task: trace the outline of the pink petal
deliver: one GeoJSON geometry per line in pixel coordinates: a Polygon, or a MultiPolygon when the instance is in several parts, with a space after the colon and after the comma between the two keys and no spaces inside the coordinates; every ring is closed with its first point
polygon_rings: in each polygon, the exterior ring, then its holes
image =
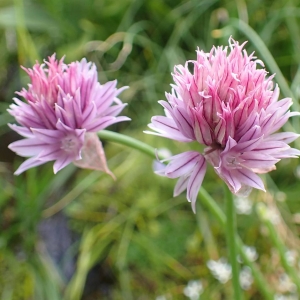
{"type": "Polygon", "coordinates": [[[203,156],[200,156],[198,161],[192,172],[187,185],[187,200],[191,202],[193,210],[195,214],[196,209],[195,207],[197,196],[206,172],[206,164],[205,160],[203,156]]]}
{"type": "Polygon", "coordinates": [[[263,138],[263,136],[262,136],[255,139],[247,141],[240,143],[237,144],[233,149],[238,152],[245,152],[250,151],[254,149],[256,150],[262,142],[263,138]]]}
{"type": "Polygon", "coordinates": [[[247,152],[243,153],[240,157],[240,159],[244,160],[241,164],[246,167],[252,169],[257,169],[261,168],[266,169],[272,168],[279,160],[270,155],[264,154],[254,151],[250,152],[247,152]]]}
{"type": "Polygon", "coordinates": [[[190,120],[191,118],[190,117],[184,109],[177,107],[173,109],[174,117],[175,117],[174,120],[177,126],[177,127],[186,137],[194,140],[195,138],[193,128],[190,120]]]}
{"type": "Polygon", "coordinates": [[[265,191],[264,185],[260,177],[250,170],[243,168],[239,169],[235,169],[234,172],[235,177],[239,179],[238,180],[248,186],[259,189],[265,191]]]}
{"type": "Polygon", "coordinates": [[[53,166],[53,168],[54,174],[55,174],[62,169],[72,162],[74,158],[66,153],[64,151],[64,155],[60,155],[55,162],[53,166]]]}
{"type": "Polygon", "coordinates": [[[271,136],[265,138],[266,141],[270,140],[275,141],[281,141],[288,144],[292,142],[297,139],[300,135],[292,132],[279,132],[281,133],[277,133],[270,135],[271,136]]]}
{"type": "Polygon", "coordinates": [[[16,132],[22,136],[28,138],[33,138],[34,136],[31,130],[26,127],[18,126],[14,124],[8,124],[9,127],[16,132]]]}
{"type": "Polygon", "coordinates": [[[169,177],[170,178],[177,178],[189,173],[195,166],[199,160],[200,157],[203,157],[198,152],[192,151],[188,151],[172,157],[167,160],[171,161],[165,169],[165,176],[169,177]]]}
{"type": "Polygon", "coordinates": [[[36,138],[37,138],[42,142],[46,144],[49,144],[58,143],[63,136],[64,136],[63,133],[58,130],[44,129],[40,129],[32,128],[32,131],[36,138]]]}
{"type": "Polygon", "coordinates": [[[129,121],[130,119],[130,118],[123,116],[114,117],[110,116],[107,116],[103,117],[99,117],[98,119],[96,118],[93,120],[85,124],[84,125],[84,129],[85,127],[87,131],[92,132],[96,132],[102,130],[111,125],[120,122],[125,121],[129,121]]]}
{"type": "Polygon", "coordinates": [[[114,81],[108,82],[101,86],[101,87],[99,90],[99,94],[98,94],[96,99],[95,100],[98,114],[103,114],[107,109],[113,103],[114,97],[115,97],[117,93],[116,86],[116,80],[114,81]]]}
{"type": "MultiPolygon", "coordinates": [[[[52,145],[47,145],[47,147],[44,147],[43,151],[39,154],[37,158],[42,161],[46,162],[60,159],[60,157],[65,157],[65,151],[64,151],[60,148],[60,144],[56,144],[52,145]]],[[[74,157],[73,158],[74,160],[74,157]]]]}
{"type": "Polygon", "coordinates": [[[215,169],[220,176],[226,183],[231,191],[235,194],[240,190],[242,186],[240,180],[234,176],[233,171],[235,170],[227,170],[224,168],[215,168],[215,169]]]}
{"type": "Polygon", "coordinates": [[[15,152],[19,155],[24,157],[28,157],[33,156],[38,154],[43,150],[44,150],[47,145],[42,141],[35,138],[32,138],[28,139],[23,139],[12,143],[7,147],[11,150],[15,152]]]}
{"type": "Polygon", "coordinates": [[[97,115],[97,109],[96,104],[93,100],[83,111],[82,116],[82,122],[81,126],[84,128],[86,128],[86,124],[87,124],[95,119],[97,115]]]}
{"type": "Polygon", "coordinates": [[[255,125],[244,135],[241,138],[238,142],[239,144],[243,142],[245,142],[259,138],[262,134],[261,133],[261,127],[257,125],[255,125]]]}
{"type": "Polygon", "coordinates": [[[173,196],[175,197],[182,193],[183,191],[187,189],[187,186],[190,176],[183,176],[179,178],[176,184],[174,189],[173,196]]]}
{"type": "Polygon", "coordinates": [[[154,130],[158,132],[159,133],[147,131],[145,133],[162,136],[168,138],[173,139],[184,142],[188,142],[192,141],[192,140],[183,135],[177,127],[177,126],[174,120],[166,117],[160,116],[154,116],[156,117],[152,117],[151,121],[152,123],[147,125],[149,128],[154,130]]]}
{"type": "Polygon", "coordinates": [[[264,141],[264,140],[255,147],[255,151],[265,154],[273,155],[274,153],[278,153],[290,148],[286,143],[279,141],[264,141]]]}
{"type": "Polygon", "coordinates": [[[202,114],[203,113],[201,109],[200,111],[193,111],[194,115],[194,120],[195,118],[194,125],[194,134],[197,141],[201,144],[207,145],[211,145],[213,141],[212,132],[210,127],[208,123],[205,119],[202,114]]]}
{"type": "Polygon", "coordinates": [[[300,155],[300,150],[293,148],[288,148],[290,149],[282,150],[284,151],[274,153],[273,156],[276,158],[281,158],[279,159],[286,158],[298,158],[300,155]]]}
{"type": "Polygon", "coordinates": [[[105,110],[104,115],[117,116],[127,105],[127,103],[122,104],[114,105],[105,110]]]}
{"type": "Polygon", "coordinates": [[[44,161],[41,161],[36,158],[37,157],[33,157],[28,159],[24,162],[23,162],[15,172],[15,173],[13,174],[18,175],[27,170],[33,167],[35,167],[45,163],[44,161]]]}

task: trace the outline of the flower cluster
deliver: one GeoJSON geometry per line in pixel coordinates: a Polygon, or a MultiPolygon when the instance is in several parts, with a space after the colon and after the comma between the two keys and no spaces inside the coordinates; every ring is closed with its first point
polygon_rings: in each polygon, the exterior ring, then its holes
{"type": "Polygon", "coordinates": [[[227,261],[226,259],[222,257],[218,260],[210,260],[207,262],[207,266],[210,270],[214,277],[223,284],[225,284],[232,276],[232,270],[231,266],[227,261]]]}
{"type": "Polygon", "coordinates": [[[117,97],[126,87],[116,89],[116,81],[108,82],[102,85],[98,81],[96,66],[85,59],[66,65],[62,59],[58,61],[53,54],[44,64],[36,63],[32,69],[23,68],[30,77],[31,82],[28,86],[28,91],[24,88],[16,94],[24,98],[26,103],[14,97],[14,102],[8,110],[20,125],[10,124],[10,128],[26,138],[9,144],[9,148],[21,156],[31,157],[19,166],[15,174],[19,174],[32,167],[40,165],[50,161],[54,161],[54,174],[70,163],[75,162],[78,166],[102,170],[109,173],[103,149],[96,133],[112,124],[130,119],[124,116],[117,116],[123,109],[125,105],[117,97]]]}
{"type": "Polygon", "coordinates": [[[147,132],[182,142],[191,142],[195,141],[204,146],[203,154],[197,151],[188,151],[174,156],[168,159],[169,163],[159,174],[171,178],[179,178],[174,190],[175,196],[187,189],[187,199],[192,202],[194,211],[196,198],[206,172],[206,162],[210,163],[214,168],[215,172],[223,179],[233,193],[241,196],[248,195],[253,187],[264,191],[264,185],[257,173],[264,173],[274,169],[276,164],[280,159],[290,157],[298,157],[300,151],[289,147],[289,143],[295,140],[299,135],[291,132],[276,133],[287,121],[292,116],[300,113],[287,111],[293,102],[289,97],[278,101],[279,93],[279,88],[272,83],[274,75],[268,77],[262,62],[254,57],[253,53],[249,55],[238,42],[230,38],[229,43],[229,54],[228,47],[213,47],[209,54],[197,49],[197,59],[188,61],[183,65],[175,66],[173,77],[175,83],[171,93],[166,93],[167,101],[158,101],[165,109],[165,116],[154,116],[149,126],[153,131],[147,132]]]}
{"type": "Polygon", "coordinates": [[[184,289],[183,291],[184,295],[190,299],[191,300],[199,300],[200,298],[200,296],[203,292],[203,286],[201,280],[190,280],[187,285],[184,289]]]}

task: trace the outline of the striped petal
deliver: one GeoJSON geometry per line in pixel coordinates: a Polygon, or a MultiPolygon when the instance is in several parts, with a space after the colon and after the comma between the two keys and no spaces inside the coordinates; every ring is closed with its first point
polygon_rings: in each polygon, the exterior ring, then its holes
{"type": "Polygon", "coordinates": [[[203,156],[200,156],[198,161],[192,172],[187,185],[187,200],[191,202],[194,213],[196,212],[196,206],[195,208],[197,196],[206,172],[206,162],[203,156]]]}

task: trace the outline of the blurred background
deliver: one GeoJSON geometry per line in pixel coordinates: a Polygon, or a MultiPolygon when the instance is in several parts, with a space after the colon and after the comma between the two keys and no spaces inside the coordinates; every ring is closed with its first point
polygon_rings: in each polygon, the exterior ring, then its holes
{"type": "MultiPolygon", "coordinates": [[[[0,0],[0,185],[0,300],[31,299],[35,300],[154,299],[160,300],[179,299],[232,299],[232,295],[224,229],[200,201],[195,216],[184,194],[173,199],[174,180],[156,176],[152,171],[153,160],[131,149],[108,142],[104,144],[109,167],[117,178],[116,182],[109,176],[100,172],[79,169],[71,165],[54,175],[51,163],[31,169],[18,176],[12,174],[24,159],[16,156],[7,148],[8,144],[20,138],[6,124],[14,121],[6,111],[17,91],[28,84],[28,78],[20,66],[31,67],[36,60],[40,62],[55,52],[58,58],[64,56],[67,63],[85,57],[97,65],[100,83],[117,79],[118,87],[131,86],[119,96],[128,105],[122,113],[133,119],[107,128],[131,136],[155,147],[169,149],[175,154],[189,149],[187,145],[144,134],[151,117],[163,112],[157,101],[165,98],[164,92],[171,90],[173,66],[196,58],[196,47],[209,52],[213,45],[227,45],[229,36],[241,42],[248,41],[245,47],[249,53],[255,51],[258,58],[263,60],[270,74],[276,73],[276,79],[281,89],[281,98],[290,96],[294,97],[294,109],[298,109],[300,78],[300,1],[271,0],[265,1],[249,0],[164,0],[0,0]]],[[[263,177],[268,193],[253,192],[248,199],[236,199],[238,230],[251,258],[262,272],[278,299],[298,299],[299,292],[280,261],[280,255],[265,220],[261,215],[261,202],[285,248],[287,262],[297,273],[299,268],[300,180],[299,159],[282,161],[275,172],[263,177]]],[[[222,208],[223,204],[222,182],[210,168],[204,180],[204,187],[222,208]]],[[[244,263],[241,283],[246,299],[264,299],[244,263]]],[[[297,119],[285,127],[292,131],[300,132],[297,119]]]]}

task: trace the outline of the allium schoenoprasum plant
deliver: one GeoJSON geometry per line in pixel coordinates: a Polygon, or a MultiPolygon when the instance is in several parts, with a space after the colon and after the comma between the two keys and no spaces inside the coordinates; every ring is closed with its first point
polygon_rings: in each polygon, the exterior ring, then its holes
{"type": "Polygon", "coordinates": [[[8,111],[20,125],[10,124],[10,128],[26,138],[10,144],[9,148],[20,156],[30,157],[17,170],[15,174],[20,174],[29,168],[37,166],[49,161],[55,161],[53,168],[55,174],[67,165],[73,162],[82,167],[96,169],[111,173],[106,164],[106,160],[102,145],[95,133],[117,122],[130,120],[124,116],[118,116],[125,106],[117,96],[125,89],[116,89],[116,81],[108,82],[101,85],[98,81],[96,66],[85,59],[66,65],[62,59],[58,60],[53,54],[42,64],[37,63],[32,69],[25,69],[31,80],[27,90],[24,88],[17,94],[25,99],[26,103],[17,98],[13,98],[15,103],[11,105],[8,111]]]}
{"type": "Polygon", "coordinates": [[[300,113],[287,111],[292,104],[292,98],[286,98],[278,101],[280,90],[272,82],[274,75],[268,77],[262,61],[257,59],[253,53],[249,55],[238,42],[230,38],[228,47],[215,47],[208,53],[198,49],[196,60],[188,60],[185,65],[178,65],[174,67],[173,77],[175,84],[172,85],[172,93],[166,93],[167,101],[159,101],[165,111],[166,116],[153,116],[149,126],[157,135],[182,142],[188,142],[196,141],[205,147],[203,153],[196,151],[188,151],[166,159],[169,163],[164,169],[158,170],[158,174],[172,178],[179,178],[174,190],[175,196],[187,189],[187,198],[192,204],[194,211],[196,199],[206,171],[206,161],[214,167],[215,172],[223,179],[229,188],[234,194],[247,196],[253,187],[265,191],[263,182],[256,173],[265,173],[275,169],[275,164],[283,158],[298,157],[300,151],[289,147],[288,143],[293,142],[300,135],[292,132],[276,133],[288,121],[289,117],[299,115],[300,113]],[[189,70],[190,65],[193,71],[189,70]]]}

